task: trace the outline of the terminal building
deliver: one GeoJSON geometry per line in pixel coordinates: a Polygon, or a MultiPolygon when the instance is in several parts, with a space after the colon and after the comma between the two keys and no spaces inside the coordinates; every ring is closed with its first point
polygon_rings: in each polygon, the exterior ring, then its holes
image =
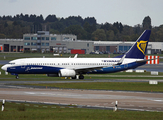
{"type": "MultiPolygon", "coordinates": [[[[35,34],[25,34],[23,35],[23,39],[0,39],[0,51],[3,52],[39,52],[46,53],[44,52],[63,53],[72,53],[72,49],[74,54],[75,49],[77,51],[85,51],[81,53],[88,54],[92,52],[93,51],[107,52],[112,53],[123,53],[130,49],[131,47],[135,42],[115,41],[97,41],[81,40],[77,40],[77,36],[76,35],[66,34],[59,34],[61,35],[55,34],[51,34],[47,31],[39,31],[35,34]]],[[[148,43],[147,54],[150,54],[161,53],[162,50],[163,52],[163,42],[150,42],[148,43]]]]}
{"type": "Polygon", "coordinates": [[[71,53],[71,50],[77,49],[86,51],[85,52],[85,54],[89,54],[93,49],[93,42],[91,41],[85,41],[77,40],[77,36],[76,35],[66,34],[56,35],[58,34],[51,34],[47,31],[38,31],[37,34],[25,34],[23,35],[23,39],[0,39],[0,42],[1,52],[43,52],[41,53],[47,52],[64,53],[71,53]]]}

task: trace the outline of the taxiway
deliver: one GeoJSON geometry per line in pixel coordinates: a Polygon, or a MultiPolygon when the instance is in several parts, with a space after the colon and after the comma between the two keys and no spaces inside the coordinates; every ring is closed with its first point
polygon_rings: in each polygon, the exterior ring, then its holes
{"type": "Polygon", "coordinates": [[[34,102],[43,103],[47,102],[52,104],[71,105],[84,106],[91,107],[104,108],[108,108],[112,109],[115,105],[115,101],[118,101],[118,109],[129,110],[150,111],[163,111],[163,93],[142,92],[138,92],[118,91],[114,91],[94,90],[85,90],[65,89],[52,89],[22,88],[0,88],[0,99],[12,100],[21,101],[26,101],[30,102],[30,101],[34,102]]]}

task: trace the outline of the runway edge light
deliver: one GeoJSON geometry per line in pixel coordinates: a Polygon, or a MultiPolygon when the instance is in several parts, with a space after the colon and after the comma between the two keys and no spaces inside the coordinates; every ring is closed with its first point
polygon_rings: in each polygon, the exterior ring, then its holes
{"type": "Polygon", "coordinates": [[[2,105],[2,111],[4,111],[5,100],[3,98],[2,105]]]}
{"type": "Polygon", "coordinates": [[[114,112],[118,110],[118,101],[115,101],[115,103],[114,112]]]}

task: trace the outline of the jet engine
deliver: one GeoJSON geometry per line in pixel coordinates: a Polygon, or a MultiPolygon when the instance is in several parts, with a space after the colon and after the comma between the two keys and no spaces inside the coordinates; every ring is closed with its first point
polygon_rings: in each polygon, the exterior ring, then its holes
{"type": "Polygon", "coordinates": [[[65,69],[61,69],[59,73],[58,72],[59,77],[75,77],[76,73],[74,70],[65,69]]]}

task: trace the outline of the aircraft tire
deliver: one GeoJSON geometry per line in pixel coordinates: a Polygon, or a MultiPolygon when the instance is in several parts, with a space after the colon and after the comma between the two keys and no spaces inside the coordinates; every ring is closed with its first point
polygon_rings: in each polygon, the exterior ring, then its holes
{"type": "Polygon", "coordinates": [[[19,79],[19,76],[16,76],[16,79],[19,79]]]}
{"type": "Polygon", "coordinates": [[[79,79],[84,79],[84,76],[83,75],[79,75],[79,79]]]}
{"type": "Polygon", "coordinates": [[[72,78],[72,79],[76,79],[76,76],[75,76],[73,77],[72,78]]]}

